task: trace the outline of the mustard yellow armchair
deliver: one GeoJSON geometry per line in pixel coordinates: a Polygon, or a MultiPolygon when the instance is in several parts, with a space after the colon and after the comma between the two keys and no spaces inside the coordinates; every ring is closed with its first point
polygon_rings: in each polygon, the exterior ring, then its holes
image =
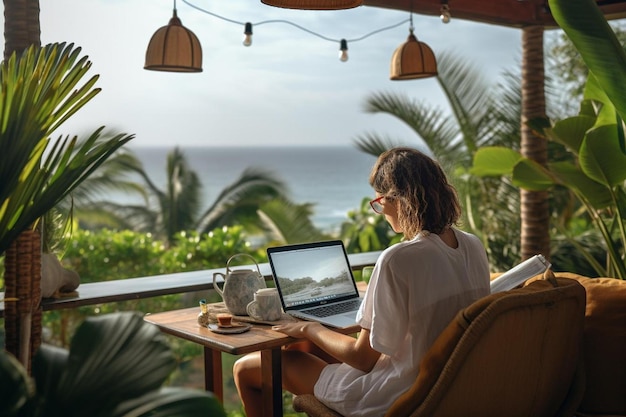
{"type": "MultiPolygon", "coordinates": [[[[586,299],[585,289],[577,280],[556,278],[552,274],[548,280],[537,280],[524,287],[487,296],[461,311],[442,333],[421,361],[419,374],[412,387],[400,397],[387,412],[387,417],[522,417],[573,416],[582,398],[584,387],[584,370],[581,353],[586,299]]],[[[326,407],[311,394],[294,397],[293,405],[295,410],[313,417],[342,417],[326,407]]]]}

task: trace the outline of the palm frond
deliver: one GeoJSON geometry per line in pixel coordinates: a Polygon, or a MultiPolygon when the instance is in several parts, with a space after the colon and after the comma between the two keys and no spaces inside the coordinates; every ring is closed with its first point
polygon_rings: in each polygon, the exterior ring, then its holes
{"type": "Polygon", "coordinates": [[[182,230],[189,230],[193,229],[201,204],[200,198],[201,182],[197,174],[189,165],[186,158],[179,148],[176,148],[167,155],[167,188],[163,194],[160,202],[165,224],[165,230],[168,242],[171,242],[175,233],[182,230]]]}
{"type": "Polygon", "coordinates": [[[134,205],[122,204],[106,201],[96,201],[85,204],[75,209],[74,216],[82,229],[93,230],[105,227],[111,229],[122,230],[126,229],[138,231],[156,233],[159,215],[146,205],[134,205]]]}
{"type": "Polygon", "coordinates": [[[265,231],[269,241],[276,244],[285,244],[317,241],[325,239],[329,237],[316,228],[310,220],[312,213],[311,204],[295,204],[285,199],[277,198],[263,204],[259,209],[259,214],[262,223],[262,227],[265,231]]]}
{"type": "Polygon", "coordinates": [[[392,139],[388,137],[383,138],[374,133],[370,132],[357,136],[354,140],[356,147],[363,152],[374,156],[378,156],[385,151],[394,147],[403,145],[401,141],[392,139]]]}
{"type": "Polygon", "coordinates": [[[489,111],[493,101],[490,86],[486,81],[482,71],[455,53],[445,52],[439,55],[439,74],[437,78],[442,89],[447,98],[457,121],[461,126],[477,126],[489,111]]]}
{"type": "Polygon", "coordinates": [[[457,159],[457,153],[460,145],[458,128],[452,121],[445,117],[443,111],[411,99],[407,96],[393,93],[382,93],[373,93],[367,100],[365,111],[372,113],[384,113],[396,117],[413,130],[422,142],[414,146],[419,148],[423,147],[422,143],[428,147],[430,153],[434,155],[451,155],[451,159],[457,159]]]}
{"type": "Polygon", "coordinates": [[[61,137],[50,146],[49,135],[100,91],[93,87],[98,77],[93,77],[81,86],[80,81],[92,65],[85,56],[79,60],[80,48],[74,48],[72,44],[53,44],[42,48],[32,46],[19,57],[15,54],[1,64],[0,81],[3,94],[0,112],[0,147],[3,151],[0,167],[0,176],[3,180],[0,186],[0,253],[4,252],[10,243],[23,231],[32,226],[34,222],[68,195],[116,150],[132,139],[132,135],[121,134],[102,140],[101,135],[102,128],[95,131],[83,144],[77,144],[77,138],[61,137]]]}
{"type": "Polygon", "coordinates": [[[246,218],[257,217],[257,210],[263,203],[274,198],[284,198],[289,199],[289,191],[287,185],[273,173],[264,169],[256,167],[248,167],[237,180],[223,189],[214,201],[200,217],[196,229],[203,233],[225,225],[232,225],[234,220],[239,224],[246,218]]]}
{"type": "Polygon", "coordinates": [[[482,146],[504,146],[510,149],[519,149],[521,132],[520,129],[520,118],[522,106],[521,87],[520,76],[517,72],[507,71],[503,74],[503,80],[498,86],[498,105],[494,112],[494,122],[493,135],[487,140],[478,143],[482,146]]]}

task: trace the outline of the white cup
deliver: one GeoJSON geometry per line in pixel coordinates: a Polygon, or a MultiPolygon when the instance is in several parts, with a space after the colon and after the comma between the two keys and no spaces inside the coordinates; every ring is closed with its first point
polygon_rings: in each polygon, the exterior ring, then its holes
{"type": "Polygon", "coordinates": [[[247,305],[247,314],[254,319],[262,321],[278,321],[282,316],[282,310],[280,300],[278,294],[278,290],[275,288],[264,288],[256,291],[254,295],[254,300],[247,305]]]}

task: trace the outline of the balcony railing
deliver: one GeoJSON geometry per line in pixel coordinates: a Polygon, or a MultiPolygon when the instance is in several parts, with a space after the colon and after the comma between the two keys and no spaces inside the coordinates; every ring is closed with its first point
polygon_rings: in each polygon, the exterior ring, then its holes
{"type": "MultiPolygon", "coordinates": [[[[218,272],[225,273],[225,268],[212,269],[159,275],[154,276],[130,278],[108,281],[81,284],[77,289],[78,295],[73,297],[67,297],[55,299],[44,299],[41,304],[43,311],[69,309],[100,304],[140,299],[166,295],[186,293],[213,289],[213,273],[218,272]]],[[[357,271],[368,265],[374,265],[381,251],[348,255],[352,270],[357,271]]],[[[259,264],[261,273],[268,282],[272,280],[270,267],[268,263],[259,264]]],[[[4,317],[4,303],[0,303],[0,318],[4,317]]],[[[0,293],[0,299],[4,299],[4,293],[0,293]]]]}

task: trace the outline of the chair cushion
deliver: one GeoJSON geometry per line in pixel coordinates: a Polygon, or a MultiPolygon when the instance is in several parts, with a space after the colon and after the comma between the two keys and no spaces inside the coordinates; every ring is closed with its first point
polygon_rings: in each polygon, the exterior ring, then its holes
{"type": "Polygon", "coordinates": [[[555,276],[577,280],[585,287],[587,295],[584,336],[584,357],[586,380],[586,390],[579,411],[586,414],[595,415],[615,415],[626,416],[626,281],[613,278],[589,278],[571,273],[556,273],[555,276]]]}
{"type": "Polygon", "coordinates": [[[293,401],[293,407],[295,411],[300,412],[304,412],[310,417],[342,417],[339,413],[327,407],[317,399],[314,395],[310,394],[304,394],[300,395],[294,396],[293,401]]]}
{"type": "MultiPolygon", "coordinates": [[[[419,374],[413,386],[395,402],[388,412],[387,416],[409,416],[425,403],[425,407],[414,415],[429,415],[435,408],[443,407],[442,415],[463,415],[466,404],[480,402],[477,407],[481,409],[504,409],[518,398],[527,398],[520,392],[509,392],[502,396],[477,399],[475,394],[484,390],[482,378],[500,378],[505,374],[511,374],[505,369],[494,369],[488,365],[493,360],[512,369],[516,368],[517,358],[532,361],[546,360],[545,376],[529,376],[523,381],[510,381],[514,386],[522,386],[530,380],[534,386],[527,388],[546,395],[537,395],[537,408],[554,410],[559,408],[566,394],[580,356],[576,340],[580,340],[584,307],[584,289],[576,282],[565,279],[557,279],[558,283],[562,288],[555,289],[549,281],[539,280],[527,286],[508,291],[492,294],[479,300],[457,314],[454,320],[447,326],[421,361],[419,374]],[[538,316],[527,304],[548,304],[566,297],[576,306],[568,309],[579,311],[580,319],[578,334],[574,329],[568,335],[564,343],[575,341],[572,348],[557,352],[536,351],[533,355],[522,346],[505,345],[520,330],[512,327],[518,314],[524,316],[530,338],[541,332],[532,328],[536,322],[539,328],[544,326],[545,310],[538,316]],[[545,389],[553,389],[555,377],[567,383],[556,392],[545,393],[545,389]],[[490,351],[484,351],[483,335],[488,333],[491,340],[486,346],[490,346],[490,351]],[[474,356],[474,362],[464,369],[464,357],[474,356]],[[433,400],[433,392],[436,385],[439,389],[436,395],[440,397],[433,400]],[[501,321],[492,329],[495,320],[501,321]],[[546,358],[535,356],[546,354],[546,358]],[[556,377],[561,370],[565,373],[556,377]],[[524,295],[533,295],[532,299],[524,295]]],[[[563,320],[556,308],[548,314],[556,320],[563,320]]],[[[532,346],[541,345],[540,340],[527,340],[525,344],[532,346]]],[[[512,404],[513,407],[523,408],[532,407],[527,404],[512,404]]],[[[489,387],[496,390],[500,387],[489,387]]]]}

